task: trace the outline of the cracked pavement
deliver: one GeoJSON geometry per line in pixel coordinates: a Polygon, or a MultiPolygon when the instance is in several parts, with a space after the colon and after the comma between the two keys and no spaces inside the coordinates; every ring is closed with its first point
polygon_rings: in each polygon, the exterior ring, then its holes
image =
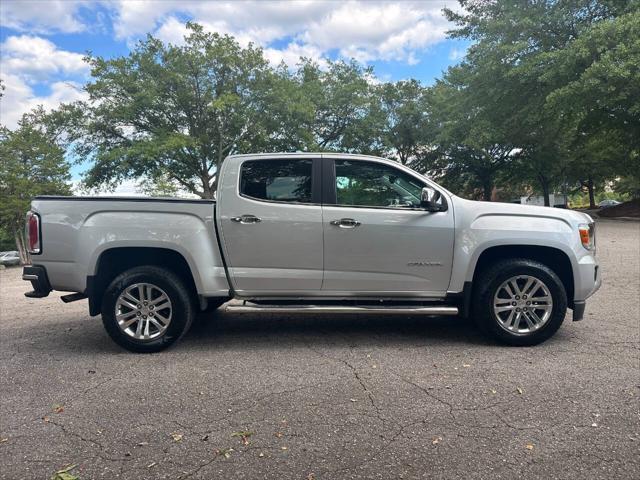
{"type": "Polygon", "coordinates": [[[568,317],[559,332],[548,342],[528,349],[499,346],[480,336],[469,322],[451,318],[250,314],[217,314],[202,318],[177,346],[161,354],[137,355],[120,350],[107,336],[98,317],[89,318],[85,301],[64,305],[56,292],[41,301],[23,297],[28,285],[20,279],[20,268],[0,271],[1,308],[0,313],[0,479],[47,478],[67,464],[78,464],[71,472],[82,479],[320,479],[459,478],[640,478],[640,222],[601,221],[598,225],[598,257],[603,270],[604,287],[588,302],[585,320],[575,323],[568,317]],[[251,432],[247,445],[233,432],[251,432]],[[170,434],[183,435],[178,442],[170,434]]]}

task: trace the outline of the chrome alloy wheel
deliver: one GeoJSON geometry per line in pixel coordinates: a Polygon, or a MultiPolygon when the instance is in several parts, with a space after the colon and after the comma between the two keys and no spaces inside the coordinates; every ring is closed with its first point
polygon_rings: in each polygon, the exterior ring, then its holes
{"type": "Polygon", "coordinates": [[[164,334],[171,321],[172,315],[172,305],[169,296],[160,288],[155,285],[147,283],[137,283],[126,288],[119,296],[115,305],[115,315],[118,326],[125,334],[139,341],[148,341],[159,337],[164,334]]]}
{"type": "Polygon", "coordinates": [[[546,324],[551,316],[553,308],[553,300],[548,287],[538,278],[528,275],[518,275],[508,279],[498,288],[494,296],[493,309],[499,324],[502,328],[513,334],[525,335],[536,331],[546,324]]]}

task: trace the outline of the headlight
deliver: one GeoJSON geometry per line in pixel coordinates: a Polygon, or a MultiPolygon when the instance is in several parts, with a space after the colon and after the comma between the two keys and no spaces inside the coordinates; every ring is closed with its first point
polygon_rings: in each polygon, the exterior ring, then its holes
{"type": "Polygon", "coordinates": [[[580,239],[582,244],[584,248],[591,251],[595,251],[595,223],[591,222],[593,223],[579,225],[578,230],[579,228],[580,239]]]}

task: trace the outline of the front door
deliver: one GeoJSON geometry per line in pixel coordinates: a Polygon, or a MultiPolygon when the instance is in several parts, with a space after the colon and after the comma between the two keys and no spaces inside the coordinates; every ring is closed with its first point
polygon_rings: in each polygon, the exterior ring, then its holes
{"type": "Polygon", "coordinates": [[[321,289],[323,269],[323,250],[322,209],[320,203],[320,159],[289,157],[285,159],[272,158],[249,160],[235,157],[226,161],[233,162],[226,166],[221,185],[218,223],[222,236],[221,240],[234,289],[241,295],[268,295],[290,294],[321,289]],[[227,182],[226,178],[241,179],[227,182]]]}
{"type": "Polygon", "coordinates": [[[363,295],[418,296],[435,297],[444,295],[449,285],[452,264],[454,233],[454,221],[451,207],[442,212],[430,213],[420,208],[421,192],[426,183],[421,177],[382,162],[371,160],[341,159],[324,159],[325,180],[335,184],[335,193],[330,191],[329,204],[323,205],[324,229],[324,272],[323,290],[328,292],[349,292],[363,295]]]}

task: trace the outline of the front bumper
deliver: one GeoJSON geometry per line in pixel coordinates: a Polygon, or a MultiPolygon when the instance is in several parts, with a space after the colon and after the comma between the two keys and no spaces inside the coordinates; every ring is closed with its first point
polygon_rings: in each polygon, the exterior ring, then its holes
{"type": "Polygon", "coordinates": [[[25,296],[31,298],[40,298],[47,297],[52,290],[45,267],[36,265],[23,266],[23,272],[22,279],[31,282],[33,290],[25,293],[25,296]]]}
{"type": "Polygon", "coordinates": [[[578,294],[574,300],[573,305],[573,321],[578,321],[583,319],[586,306],[586,299],[596,293],[601,286],[602,281],[601,272],[598,264],[594,262],[595,263],[581,265],[580,272],[580,280],[583,287],[581,291],[576,293],[578,294]]]}

